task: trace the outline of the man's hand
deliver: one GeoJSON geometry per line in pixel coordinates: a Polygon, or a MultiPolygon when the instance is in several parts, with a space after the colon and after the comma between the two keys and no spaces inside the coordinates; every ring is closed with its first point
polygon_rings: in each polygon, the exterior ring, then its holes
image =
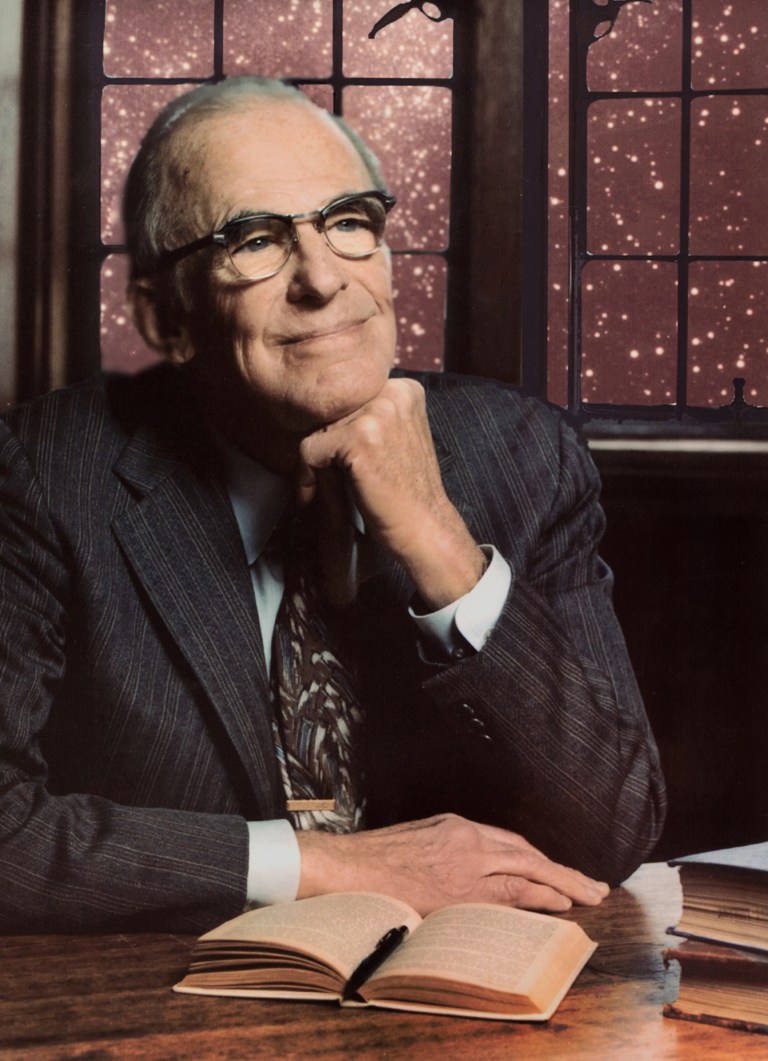
{"type": "Polygon", "coordinates": [[[304,438],[300,448],[299,499],[308,502],[316,492],[328,492],[329,472],[341,470],[364,520],[367,532],[395,555],[409,573],[429,610],[436,610],[460,598],[477,583],[484,569],[484,556],[444,490],[427,417],[424,389],[411,379],[388,380],[378,395],[356,412],[304,438]]]}
{"type": "Polygon", "coordinates": [[[463,902],[489,902],[530,909],[562,913],[574,904],[597,905],[609,891],[608,886],[551,861],[519,835],[491,826],[478,824],[453,815],[442,815],[373,831],[339,835],[310,831],[297,833],[301,854],[301,875],[298,897],[341,891],[376,891],[408,901],[422,916],[440,907],[463,902]]]}

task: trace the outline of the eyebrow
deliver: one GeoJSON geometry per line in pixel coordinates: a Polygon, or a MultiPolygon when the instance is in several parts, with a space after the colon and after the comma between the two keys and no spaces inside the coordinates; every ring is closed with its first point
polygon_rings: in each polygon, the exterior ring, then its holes
{"type": "MultiPolygon", "coordinates": [[[[251,217],[268,216],[286,217],[291,216],[298,216],[305,213],[312,213],[316,211],[302,211],[294,215],[266,209],[242,209],[235,212],[214,230],[219,232],[226,226],[251,217]]],[[[355,195],[362,195],[374,189],[367,188],[362,190],[349,190],[343,191],[326,200],[321,206],[316,208],[318,211],[333,203],[355,195]]]]}
{"type": "Polygon", "coordinates": [[[230,216],[216,228],[216,231],[220,231],[229,225],[233,224],[251,217],[260,216],[269,216],[274,214],[274,211],[245,209],[241,209],[230,216]]]}

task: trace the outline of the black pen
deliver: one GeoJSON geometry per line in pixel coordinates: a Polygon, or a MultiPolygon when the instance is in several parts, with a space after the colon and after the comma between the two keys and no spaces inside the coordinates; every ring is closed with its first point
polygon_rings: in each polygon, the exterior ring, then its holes
{"type": "Polygon", "coordinates": [[[388,956],[394,952],[406,936],[409,930],[406,925],[391,928],[379,941],[372,952],[361,961],[350,977],[343,991],[343,999],[348,999],[353,995],[357,993],[359,988],[367,981],[372,974],[385,960],[388,956]]]}

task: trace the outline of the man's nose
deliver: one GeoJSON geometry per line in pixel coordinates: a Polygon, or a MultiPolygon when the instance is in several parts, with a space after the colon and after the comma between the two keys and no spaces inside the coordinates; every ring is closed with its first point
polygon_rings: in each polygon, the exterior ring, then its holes
{"type": "Polygon", "coordinates": [[[295,302],[308,297],[321,301],[327,301],[339,291],[346,287],[349,281],[346,261],[332,250],[324,234],[315,224],[310,222],[296,227],[296,239],[291,256],[285,267],[289,273],[288,286],[288,298],[295,302]]]}

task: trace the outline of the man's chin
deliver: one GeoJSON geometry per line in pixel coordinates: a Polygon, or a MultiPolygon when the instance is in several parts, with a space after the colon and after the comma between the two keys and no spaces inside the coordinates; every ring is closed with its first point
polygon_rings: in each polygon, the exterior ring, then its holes
{"type": "Polygon", "coordinates": [[[340,403],[315,409],[295,409],[287,410],[281,418],[282,426],[291,433],[303,437],[324,429],[337,422],[341,421],[357,412],[364,403],[340,403]]]}
{"type": "Polygon", "coordinates": [[[306,402],[296,403],[285,409],[286,425],[291,424],[293,430],[308,434],[353,415],[375,398],[381,391],[388,378],[388,372],[369,375],[355,383],[346,379],[343,387],[324,387],[322,382],[318,381],[311,394],[307,395],[306,402]]]}

